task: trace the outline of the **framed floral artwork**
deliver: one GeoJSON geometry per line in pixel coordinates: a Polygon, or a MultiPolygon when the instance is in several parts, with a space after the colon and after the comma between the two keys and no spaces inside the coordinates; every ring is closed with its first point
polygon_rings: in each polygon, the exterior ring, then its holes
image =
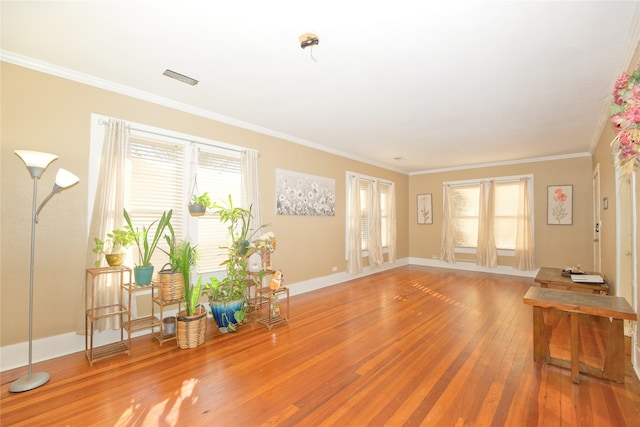
{"type": "Polygon", "coordinates": [[[286,170],[276,169],[276,215],[326,216],[335,216],[335,203],[336,199],[335,190],[335,180],[331,178],[312,175],[286,170]]]}
{"type": "Polygon", "coordinates": [[[572,185],[553,185],[548,187],[548,192],[547,197],[548,201],[547,224],[552,225],[572,225],[573,219],[573,211],[572,206],[573,202],[572,191],[572,185]]]}
{"type": "Polygon", "coordinates": [[[417,194],[417,224],[433,224],[432,194],[417,194]]]}

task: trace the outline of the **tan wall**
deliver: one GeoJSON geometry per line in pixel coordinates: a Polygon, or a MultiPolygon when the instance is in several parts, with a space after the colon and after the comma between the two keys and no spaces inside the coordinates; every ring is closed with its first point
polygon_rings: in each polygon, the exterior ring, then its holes
{"type": "MultiPolygon", "coordinates": [[[[601,236],[602,252],[602,269],[608,280],[612,286],[612,293],[615,294],[617,286],[617,277],[616,264],[617,250],[616,244],[617,214],[616,209],[618,197],[616,187],[616,181],[614,165],[611,146],[611,142],[615,136],[615,129],[612,123],[608,119],[605,124],[593,154],[593,166],[599,165],[601,180],[601,198],[608,197],[608,203],[609,209],[605,210],[601,207],[601,218],[603,226],[603,235],[601,236]]],[[[627,71],[631,72],[639,67],[640,61],[640,44],[636,49],[627,71]]]]}
{"type": "Polygon", "coordinates": [[[51,152],[60,156],[44,174],[39,183],[39,201],[51,190],[58,167],[68,169],[80,177],[80,184],[54,197],[43,210],[36,231],[35,296],[34,301],[34,339],[75,331],[77,311],[81,309],[80,290],[84,283],[84,262],[87,249],[87,187],[90,123],[90,113],[96,113],[259,150],[263,221],[269,223],[278,240],[278,249],[274,254],[274,265],[283,269],[289,284],[332,274],[333,266],[344,272],[345,174],[348,170],[397,182],[398,258],[407,258],[409,253],[407,217],[408,176],[168,108],[2,62],[1,67],[1,191],[0,332],[2,346],[25,341],[28,335],[28,297],[32,183],[27,170],[13,151],[23,149],[51,152]],[[335,178],[337,192],[336,213],[334,217],[275,216],[275,172],[279,168],[335,178]]]}
{"type": "MultiPolygon", "coordinates": [[[[51,189],[56,170],[62,166],[80,176],[80,184],[55,197],[44,209],[37,227],[34,316],[34,339],[75,331],[77,311],[81,309],[80,290],[84,283],[84,262],[87,249],[87,187],[90,121],[90,113],[96,113],[206,138],[258,149],[260,153],[260,172],[264,222],[270,224],[278,239],[278,249],[274,255],[274,264],[285,271],[288,284],[332,274],[333,266],[344,272],[345,176],[347,170],[391,180],[397,183],[398,257],[431,258],[440,254],[442,182],[458,180],[534,173],[535,197],[535,227],[536,261],[539,266],[591,265],[592,254],[591,229],[591,158],[581,158],[410,176],[400,174],[197,116],[9,64],[1,62],[1,143],[0,302],[0,346],[26,341],[27,334],[30,226],[32,183],[28,173],[13,151],[20,148],[47,151],[60,155],[40,179],[39,201],[51,189]],[[275,172],[279,168],[335,178],[337,200],[335,217],[275,216],[275,172]],[[574,192],[574,222],[572,226],[551,226],[546,224],[546,185],[572,184],[574,192]],[[416,194],[433,193],[434,225],[416,225],[416,194]]],[[[614,215],[615,196],[605,181],[607,160],[602,160],[603,196],[608,194],[610,208],[604,215],[614,215]]],[[[604,259],[615,254],[608,242],[603,242],[603,265],[615,264],[604,259]]],[[[501,265],[510,265],[510,260],[501,258],[501,265]]],[[[607,150],[599,143],[597,154],[607,150]]]]}
{"type": "MultiPolygon", "coordinates": [[[[410,252],[412,257],[433,259],[440,257],[443,200],[442,187],[443,182],[495,177],[534,174],[534,230],[536,266],[564,267],[580,264],[585,268],[591,268],[593,259],[591,230],[592,214],[592,200],[591,157],[582,157],[570,159],[481,168],[412,176],[409,187],[410,237],[409,236],[410,252]],[[547,225],[547,185],[573,185],[573,225],[547,225]],[[432,192],[434,218],[433,225],[418,225],[416,215],[416,195],[432,192]]],[[[513,264],[512,257],[500,257],[499,264],[509,266],[513,264]]],[[[465,258],[460,255],[459,260],[465,258]]],[[[476,258],[466,256],[472,260],[476,258]]]]}

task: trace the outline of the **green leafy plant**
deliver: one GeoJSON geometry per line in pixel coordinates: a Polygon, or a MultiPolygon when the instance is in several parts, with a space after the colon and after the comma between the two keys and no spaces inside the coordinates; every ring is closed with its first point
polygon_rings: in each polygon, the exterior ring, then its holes
{"type": "Polygon", "coordinates": [[[197,205],[202,205],[206,208],[214,207],[213,206],[210,196],[208,192],[205,192],[201,195],[195,195],[195,193],[192,197],[192,204],[197,205]]]}
{"type": "Polygon", "coordinates": [[[125,208],[124,211],[124,217],[127,224],[126,227],[131,232],[135,233],[136,237],[135,242],[138,249],[138,258],[139,262],[136,266],[143,267],[147,267],[151,266],[150,260],[161,238],[166,227],[170,224],[170,220],[172,215],[172,210],[164,211],[160,219],[153,222],[147,227],[143,227],[141,232],[134,228],[129,215],[125,208]],[[150,242],[149,240],[149,233],[151,229],[157,222],[154,236],[150,242]]]}
{"type": "MultiPolygon", "coordinates": [[[[127,248],[134,244],[137,238],[136,233],[127,228],[123,229],[115,229],[110,233],[107,234],[105,240],[94,237],[95,248],[93,248],[93,252],[97,254],[113,254],[122,253],[127,248]]],[[[100,260],[99,259],[94,263],[97,268],[100,264],[100,260]]]]}
{"type": "MultiPolygon", "coordinates": [[[[191,316],[195,314],[201,292],[202,284],[202,279],[200,276],[195,286],[191,285],[191,273],[193,269],[197,264],[199,259],[199,251],[187,241],[174,241],[172,246],[170,243],[170,251],[166,252],[170,258],[173,271],[181,273],[184,281],[185,311],[187,316],[191,316]]],[[[164,236],[169,240],[168,236],[164,236]]]]}
{"type": "MultiPolygon", "coordinates": [[[[228,235],[230,240],[230,246],[226,247],[227,251],[227,258],[221,265],[226,265],[226,276],[221,279],[212,276],[202,291],[208,298],[210,302],[227,302],[237,300],[245,297],[247,283],[251,280],[259,284],[260,278],[248,274],[247,263],[249,256],[255,251],[250,242],[253,235],[264,226],[260,226],[257,230],[251,231],[251,223],[252,217],[251,208],[247,209],[235,206],[229,194],[228,205],[224,206],[215,203],[211,206],[215,209],[214,214],[219,215],[220,221],[227,224],[228,235]]],[[[233,313],[236,324],[243,322],[246,312],[246,308],[244,304],[241,309],[233,313]]],[[[233,331],[235,327],[230,323],[229,329],[233,331]]]]}

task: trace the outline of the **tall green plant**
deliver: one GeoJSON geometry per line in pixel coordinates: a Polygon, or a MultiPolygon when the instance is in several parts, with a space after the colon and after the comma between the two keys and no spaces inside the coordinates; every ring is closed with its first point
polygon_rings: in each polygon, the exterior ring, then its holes
{"type": "Polygon", "coordinates": [[[182,241],[174,246],[174,250],[169,252],[170,260],[171,258],[172,268],[175,264],[175,271],[179,271],[182,275],[184,283],[185,305],[186,316],[194,316],[200,295],[202,286],[202,279],[200,276],[195,286],[191,285],[191,273],[197,262],[199,255],[196,247],[191,246],[190,242],[182,241]]]}
{"type": "Polygon", "coordinates": [[[170,224],[170,220],[172,215],[172,210],[164,211],[160,219],[153,222],[147,227],[143,227],[142,232],[141,232],[134,228],[129,215],[125,208],[123,212],[125,220],[127,224],[125,227],[137,234],[135,240],[138,250],[138,256],[139,262],[137,265],[141,267],[148,267],[151,265],[150,260],[161,238],[166,227],[170,224]],[[157,224],[153,238],[150,243],[148,239],[150,230],[157,222],[157,224]]]}
{"type": "MultiPolygon", "coordinates": [[[[227,207],[214,202],[213,207],[221,222],[226,223],[230,244],[227,248],[227,258],[221,265],[226,265],[226,276],[222,280],[212,276],[202,292],[207,295],[210,302],[226,302],[240,299],[245,297],[247,282],[255,279],[248,274],[247,267],[247,259],[253,252],[250,242],[252,236],[265,226],[261,226],[251,232],[251,222],[252,218],[251,207],[247,209],[240,207],[234,206],[230,194],[227,207]]],[[[241,323],[245,316],[245,306],[234,313],[235,323],[241,323]]]]}

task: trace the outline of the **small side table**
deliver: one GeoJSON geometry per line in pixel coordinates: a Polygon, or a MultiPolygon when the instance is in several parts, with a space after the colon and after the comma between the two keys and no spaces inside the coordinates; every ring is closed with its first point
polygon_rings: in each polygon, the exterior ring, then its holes
{"type": "MultiPolygon", "coordinates": [[[[563,276],[560,268],[541,267],[534,281],[544,288],[549,288],[551,286],[561,287],[567,290],[576,290],[589,291],[595,294],[602,294],[607,295],[609,292],[609,285],[603,275],[604,283],[577,283],[573,282],[570,276],[563,276]]],[[[588,273],[591,274],[600,274],[598,273],[588,273]]]]}
{"type": "Polygon", "coordinates": [[[289,289],[286,287],[280,287],[276,289],[272,289],[267,287],[256,288],[257,296],[258,309],[260,317],[255,321],[265,326],[270,330],[275,326],[281,324],[288,323],[289,311],[290,307],[289,302],[289,289]]]}

